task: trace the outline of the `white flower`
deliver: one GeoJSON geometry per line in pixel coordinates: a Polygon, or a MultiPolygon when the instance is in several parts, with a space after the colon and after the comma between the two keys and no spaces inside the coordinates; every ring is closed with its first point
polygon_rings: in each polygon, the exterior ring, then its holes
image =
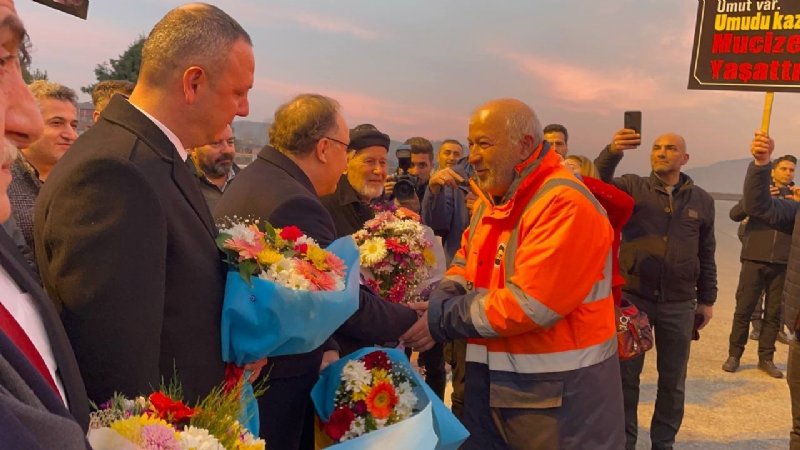
{"type": "Polygon", "coordinates": [[[360,436],[366,433],[366,422],[364,418],[360,417],[355,417],[351,423],[349,430],[342,436],[341,441],[352,439],[360,436]]]}
{"type": "Polygon", "coordinates": [[[372,374],[364,365],[362,361],[352,360],[345,364],[342,374],[342,380],[345,384],[347,390],[354,393],[363,392],[365,387],[369,386],[372,382],[372,374]]]}
{"type": "Polygon", "coordinates": [[[192,426],[188,426],[181,432],[179,434],[180,445],[182,450],[225,450],[218,440],[205,429],[196,428],[192,426]]]}
{"type": "Polygon", "coordinates": [[[226,233],[231,235],[232,239],[237,240],[244,240],[248,242],[251,242],[255,241],[256,237],[255,233],[249,228],[248,224],[240,223],[235,223],[231,228],[225,229],[220,230],[221,233],[226,233]]]}
{"type": "Polygon", "coordinates": [[[296,240],[296,244],[294,245],[306,244],[309,246],[319,246],[319,244],[312,238],[305,235],[302,236],[296,240]]]}
{"type": "Polygon", "coordinates": [[[412,413],[414,408],[418,401],[417,395],[413,392],[413,386],[408,382],[403,382],[398,385],[396,391],[398,398],[398,402],[395,408],[395,410],[401,420],[409,417],[412,413]]]}

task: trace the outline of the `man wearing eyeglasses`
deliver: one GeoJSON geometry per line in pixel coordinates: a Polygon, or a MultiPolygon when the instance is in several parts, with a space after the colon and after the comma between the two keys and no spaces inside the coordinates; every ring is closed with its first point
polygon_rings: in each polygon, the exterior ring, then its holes
{"type": "Polygon", "coordinates": [[[194,149],[187,160],[187,164],[198,179],[201,190],[210,210],[213,211],[217,201],[236,175],[241,169],[234,163],[235,151],[235,139],[232,128],[229,124],[218,136],[216,140],[209,144],[194,149]]]}

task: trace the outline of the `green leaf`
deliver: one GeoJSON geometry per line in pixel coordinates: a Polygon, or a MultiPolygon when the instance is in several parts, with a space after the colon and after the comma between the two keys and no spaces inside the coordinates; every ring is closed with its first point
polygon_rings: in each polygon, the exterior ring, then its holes
{"type": "Polygon", "coordinates": [[[269,237],[270,241],[273,242],[275,241],[277,235],[275,229],[270,223],[266,222],[264,222],[264,230],[265,234],[269,237]]]}
{"type": "Polygon", "coordinates": [[[232,235],[231,235],[227,233],[219,233],[217,237],[215,239],[216,244],[219,249],[226,253],[230,250],[225,248],[225,243],[227,240],[232,238],[232,235]]]}
{"type": "Polygon", "coordinates": [[[248,285],[252,285],[251,282],[251,277],[255,272],[258,267],[257,263],[251,260],[247,260],[242,262],[239,266],[239,271],[240,275],[243,279],[248,285]]]}

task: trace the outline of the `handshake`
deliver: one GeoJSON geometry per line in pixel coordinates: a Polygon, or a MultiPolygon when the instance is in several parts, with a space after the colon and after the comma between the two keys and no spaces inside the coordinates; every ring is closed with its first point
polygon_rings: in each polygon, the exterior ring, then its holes
{"type": "Polygon", "coordinates": [[[428,317],[427,312],[428,306],[428,302],[409,303],[408,307],[416,311],[419,317],[416,323],[409,328],[404,334],[400,336],[400,340],[403,345],[419,352],[425,351],[431,348],[435,343],[431,335],[428,324],[428,317]]]}

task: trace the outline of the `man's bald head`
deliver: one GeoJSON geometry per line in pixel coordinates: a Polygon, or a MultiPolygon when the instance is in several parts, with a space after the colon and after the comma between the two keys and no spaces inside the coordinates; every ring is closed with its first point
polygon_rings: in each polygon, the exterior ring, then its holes
{"type": "Polygon", "coordinates": [[[537,147],[543,138],[542,127],[534,111],[522,101],[511,98],[503,98],[494,100],[487,102],[475,109],[471,118],[470,124],[477,120],[488,121],[500,121],[504,126],[509,138],[513,141],[521,140],[525,135],[533,137],[533,146],[537,147]]]}

